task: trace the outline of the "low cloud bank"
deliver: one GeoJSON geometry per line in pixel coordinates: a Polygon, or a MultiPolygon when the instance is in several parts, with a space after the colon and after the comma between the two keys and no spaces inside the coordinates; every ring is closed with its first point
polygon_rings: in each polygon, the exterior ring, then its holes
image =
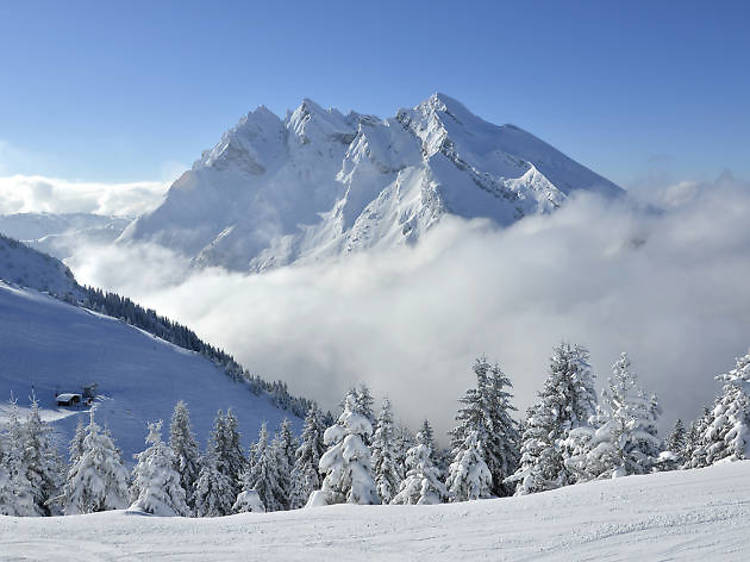
{"type": "Polygon", "coordinates": [[[49,177],[16,175],[8,177],[0,177],[0,214],[23,213],[87,213],[111,216],[135,216],[149,211],[158,206],[170,184],[162,182],[138,182],[109,184],[93,182],[75,182],[49,177]]]}
{"type": "Polygon", "coordinates": [[[382,254],[358,255],[337,263],[286,268],[260,275],[245,276],[216,269],[191,272],[183,259],[157,247],[86,248],[68,261],[81,281],[118,291],[191,326],[206,339],[227,349],[244,364],[264,377],[284,379],[293,391],[315,398],[332,408],[351,384],[366,381],[378,395],[389,395],[405,423],[418,424],[427,415],[442,432],[451,426],[457,399],[472,382],[471,363],[481,352],[498,361],[514,381],[517,404],[522,411],[532,402],[545,377],[550,348],[563,339],[589,346],[600,382],[610,374],[610,365],[622,350],[628,351],[646,387],[661,397],[668,423],[678,416],[691,420],[719,388],[712,377],[727,370],[750,343],[750,184],[724,177],[711,184],[687,183],[648,193],[667,209],[660,213],[586,196],[579,197],[551,216],[528,218],[502,231],[483,221],[445,220],[416,246],[382,254]]]}

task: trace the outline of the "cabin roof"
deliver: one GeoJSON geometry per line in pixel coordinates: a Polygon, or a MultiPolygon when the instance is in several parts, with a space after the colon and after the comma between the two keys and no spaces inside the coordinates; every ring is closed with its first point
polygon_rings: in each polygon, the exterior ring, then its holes
{"type": "Polygon", "coordinates": [[[75,397],[77,397],[81,398],[81,394],[75,393],[64,393],[57,395],[56,400],[59,401],[69,401],[75,397]]]}

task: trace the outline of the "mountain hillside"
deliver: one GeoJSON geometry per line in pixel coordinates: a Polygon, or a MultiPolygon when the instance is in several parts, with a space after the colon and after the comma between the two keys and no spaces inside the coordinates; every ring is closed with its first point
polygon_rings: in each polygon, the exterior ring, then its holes
{"type": "Polygon", "coordinates": [[[527,215],[554,211],[577,189],[617,197],[623,190],[535,137],[513,125],[496,126],[477,117],[457,101],[437,93],[413,109],[401,109],[394,118],[384,119],[352,112],[346,115],[335,109],[325,110],[309,99],[282,120],[263,106],[245,116],[172,185],[162,206],[130,223],[118,241],[148,241],[161,244],[193,259],[197,265],[218,265],[238,271],[258,271],[291,263],[341,255],[369,248],[382,248],[414,242],[446,213],[468,218],[485,217],[505,226],[527,215]]]}
{"type": "Polygon", "coordinates": [[[195,431],[204,444],[217,410],[231,407],[238,416],[245,446],[255,438],[261,423],[266,420],[275,428],[286,415],[293,420],[298,431],[302,420],[273,405],[265,393],[255,394],[245,381],[236,381],[227,376],[222,368],[195,352],[185,350],[118,320],[61,301],[29,289],[14,288],[0,281],[0,421],[7,415],[11,393],[18,401],[19,407],[26,408],[33,389],[46,418],[53,422],[60,435],[62,446],[66,446],[79,418],[86,418],[86,408],[68,408],[55,406],[55,392],[81,393],[84,385],[96,383],[100,397],[96,416],[111,429],[126,462],[132,462],[132,454],[143,449],[147,421],[163,419],[168,423],[175,403],[182,398],[188,403],[195,431]]]}

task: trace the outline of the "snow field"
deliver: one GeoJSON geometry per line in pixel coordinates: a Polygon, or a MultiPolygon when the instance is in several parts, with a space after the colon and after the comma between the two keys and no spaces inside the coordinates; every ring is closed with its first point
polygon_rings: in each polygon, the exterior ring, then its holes
{"type": "Polygon", "coordinates": [[[213,519],[160,518],[128,514],[122,511],[51,518],[22,518],[0,517],[0,559],[5,560],[255,560],[581,560],[746,560],[750,542],[750,461],[739,461],[706,468],[592,482],[527,496],[428,506],[360,506],[342,505],[263,514],[251,513],[213,519]]]}

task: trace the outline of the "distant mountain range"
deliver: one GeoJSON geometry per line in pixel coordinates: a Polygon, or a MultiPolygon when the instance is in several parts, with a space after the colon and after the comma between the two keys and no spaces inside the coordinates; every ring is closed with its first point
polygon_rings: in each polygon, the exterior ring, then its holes
{"type": "Polygon", "coordinates": [[[117,239],[119,243],[146,241],[166,246],[192,259],[197,266],[219,266],[238,271],[260,271],[284,265],[346,255],[352,252],[414,243],[446,214],[467,218],[486,217],[505,227],[525,216],[554,211],[577,189],[617,198],[624,190],[529,133],[513,125],[495,126],[470,113],[460,102],[437,93],[414,108],[399,110],[394,118],[383,119],[353,112],[345,115],[335,109],[326,110],[308,99],[282,120],[263,106],[246,115],[172,185],[163,203],[153,211],[134,220],[117,239]]]}

